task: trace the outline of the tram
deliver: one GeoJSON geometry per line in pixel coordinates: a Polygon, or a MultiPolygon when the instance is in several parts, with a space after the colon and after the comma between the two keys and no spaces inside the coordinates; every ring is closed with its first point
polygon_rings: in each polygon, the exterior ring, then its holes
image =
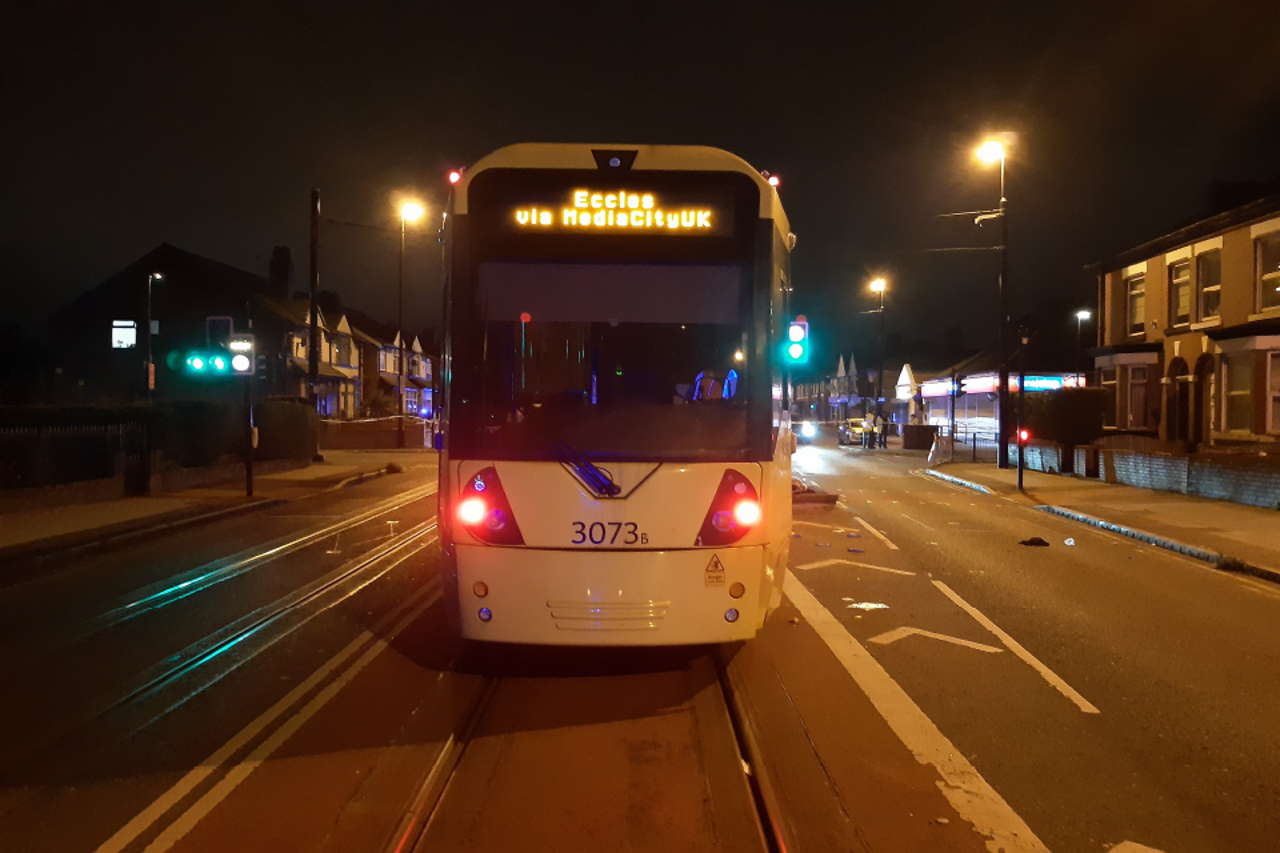
{"type": "Polygon", "coordinates": [[[790,308],[789,255],[795,243],[776,189],[759,170],[727,151],[704,146],[526,143],[500,148],[460,173],[446,215],[439,512],[449,604],[457,631],[467,640],[552,645],[673,645],[743,640],[753,636],[780,600],[790,541],[792,436],[781,356],[790,308]]]}

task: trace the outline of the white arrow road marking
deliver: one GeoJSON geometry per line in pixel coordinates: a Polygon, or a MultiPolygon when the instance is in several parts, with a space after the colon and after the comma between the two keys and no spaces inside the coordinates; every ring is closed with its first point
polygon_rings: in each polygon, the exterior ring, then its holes
{"type": "Polygon", "coordinates": [[[920,763],[932,766],[939,773],[938,788],[959,815],[987,839],[986,846],[991,851],[1003,850],[1007,853],[1048,853],[1048,849],[1031,829],[877,661],[813,595],[794,574],[783,580],[786,594],[901,741],[920,763]]]}
{"type": "Polygon", "coordinates": [[[1009,650],[1039,673],[1042,678],[1085,713],[1097,714],[1101,711],[1086,699],[1054,672],[990,619],[964,600],[942,581],[934,580],[933,584],[949,598],[1000,640],[1009,650]]]}
{"type": "Polygon", "coordinates": [[[794,566],[793,570],[802,571],[825,567],[833,565],[847,565],[900,575],[914,576],[916,572],[885,567],[849,560],[836,558],[805,563],[794,566]]]}
{"type": "Polygon", "coordinates": [[[882,533],[875,528],[863,518],[857,515],[856,519],[859,524],[879,539],[891,550],[899,550],[897,546],[882,533]]]}
{"type": "Polygon", "coordinates": [[[869,642],[886,645],[912,635],[921,635],[986,653],[1002,653],[1004,649],[952,636],[907,626],[902,626],[869,638],[869,642]]]}

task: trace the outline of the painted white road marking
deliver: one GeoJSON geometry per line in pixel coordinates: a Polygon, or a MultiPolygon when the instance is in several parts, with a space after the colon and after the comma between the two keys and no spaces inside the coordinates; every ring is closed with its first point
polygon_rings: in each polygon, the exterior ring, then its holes
{"type": "Polygon", "coordinates": [[[832,530],[845,529],[836,525],[800,520],[793,520],[793,525],[804,525],[818,527],[832,530]]]}
{"type": "Polygon", "coordinates": [[[811,562],[797,565],[793,567],[793,571],[798,570],[808,570],[835,565],[847,565],[900,575],[915,576],[916,572],[885,567],[849,560],[836,558],[811,562]]]}
{"type": "Polygon", "coordinates": [[[1130,841],[1126,841],[1109,848],[1111,853],[1164,853],[1164,851],[1134,842],[1130,841]]]}
{"type": "Polygon", "coordinates": [[[876,529],[868,522],[860,516],[855,516],[858,523],[884,543],[890,550],[899,550],[897,546],[882,533],[876,529]]]}
{"type": "Polygon", "coordinates": [[[912,635],[919,635],[950,643],[986,653],[1002,653],[1004,649],[952,636],[907,626],[902,626],[870,638],[869,642],[886,645],[912,635]]]}
{"type": "Polygon", "coordinates": [[[933,766],[941,777],[938,788],[958,814],[986,838],[988,850],[1010,853],[1048,853],[1048,849],[1022,819],[956,748],[874,658],[812,594],[796,576],[788,575],[784,582],[784,591],[806,620],[818,634],[897,736],[919,762],[933,766]]]}
{"type": "Polygon", "coordinates": [[[1101,711],[1081,695],[1052,670],[985,615],[963,599],[941,580],[932,580],[933,584],[957,605],[999,639],[1009,650],[1039,673],[1044,680],[1085,713],[1097,714],[1101,711]]]}
{"type": "Polygon", "coordinates": [[[900,516],[906,518],[927,529],[932,530],[932,526],[923,521],[915,518],[905,513],[899,513],[900,516]]]}
{"type": "MultiPolygon", "coordinates": [[[[99,853],[112,853],[123,850],[216,771],[346,662],[353,655],[371,641],[377,640],[370,649],[375,655],[401,630],[422,612],[433,604],[440,594],[437,583],[423,588],[400,605],[399,612],[411,607],[411,612],[397,623],[383,640],[367,629],[323,664],[307,678],[256,718],[188,773],[96,849],[99,853]],[[424,596],[431,596],[425,601],[421,601],[424,596]]],[[[154,846],[160,842],[159,838],[147,850],[167,848],[154,846]]],[[[176,836],[168,844],[176,843],[182,836],[176,836]]],[[[363,668],[358,659],[356,665],[363,668]]]]}

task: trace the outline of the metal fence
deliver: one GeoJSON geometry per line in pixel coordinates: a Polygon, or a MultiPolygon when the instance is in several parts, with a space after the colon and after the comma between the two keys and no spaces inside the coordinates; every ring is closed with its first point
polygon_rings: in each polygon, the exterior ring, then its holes
{"type": "Polygon", "coordinates": [[[946,426],[939,426],[938,439],[930,453],[930,461],[935,463],[956,461],[993,462],[997,460],[999,443],[997,433],[965,430],[958,425],[953,437],[946,426]]]}
{"type": "Polygon", "coordinates": [[[0,427],[0,489],[14,489],[55,485],[127,475],[139,460],[145,446],[145,427],[137,422],[100,425],[0,427]]]}

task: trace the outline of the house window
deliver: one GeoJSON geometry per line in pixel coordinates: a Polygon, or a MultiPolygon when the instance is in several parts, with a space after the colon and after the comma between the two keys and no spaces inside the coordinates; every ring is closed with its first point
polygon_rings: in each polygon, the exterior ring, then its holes
{"type": "Polygon", "coordinates": [[[1171,326],[1188,325],[1191,319],[1192,301],[1191,274],[1191,266],[1189,261],[1179,261],[1171,264],[1168,269],[1169,287],[1169,318],[1171,326]]]}
{"type": "Polygon", "coordinates": [[[1198,319],[1203,320],[1218,317],[1221,293],[1221,250],[1213,250],[1196,255],[1196,284],[1198,292],[1198,319]]]}
{"type": "Polygon", "coordinates": [[[1118,388],[1116,367],[1102,368],[1100,372],[1100,382],[1105,392],[1104,417],[1104,426],[1111,427],[1118,427],[1117,412],[1117,398],[1118,388]]]}
{"type": "Polygon", "coordinates": [[[1256,242],[1256,258],[1259,294],[1258,303],[1260,310],[1280,307],[1280,233],[1274,233],[1259,238],[1256,242]]]}
{"type": "Polygon", "coordinates": [[[1251,396],[1252,374],[1252,353],[1243,353],[1226,357],[1223,370],[1225,374],[1224,389],[1224,422],[1227,431],[1249,431],[1252,423],[1252,405],[1251,396]]]}
{"type": "Polygon", "coordinates": [[[1143,428],[1148,426],[1147,387],[1148,371],[1147,367],[1134,366],[1129,368],[1128,409],[1128,427],[1133,428],[1143,428]]]}
{"type": "Polygon", "coordinates": [[[1271,433],[1280,433],[1280,351],[1275,351],[1267,354],[1267,397],[1268,421],[1267,430],[1271,433]]]}
{"type": "Polygon", "coordinates": [[[1142,334],[1145,326],[1145,274],[1140,274],[1126,279],[1128,331],[1131,335],[1142,334]]]}
{"type": "Polygon", "coordinates": [[[336,363],[346,366],[352,365],[352,343],[350,338],[342,337],[337,340],[336,350],[337,348],[336,363]]]}

